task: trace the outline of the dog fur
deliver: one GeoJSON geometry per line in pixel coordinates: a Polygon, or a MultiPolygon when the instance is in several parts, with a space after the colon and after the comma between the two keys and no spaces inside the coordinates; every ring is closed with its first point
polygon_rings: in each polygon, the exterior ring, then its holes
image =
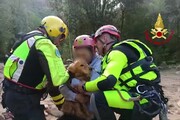
{"type": "MultiPolygon", "coordinates": [[[[80,104],[82,103],[70,101],[65,100],[65,101],[62,107],[62,110],[64,114],[61,118],[57,119],[59,120],[89,120],[93,119],[93,115],[92,113],[88,111],[87,105],[89,103],[90,97],[89,95],[85,95],[84,93],[83,98],[87,100],[87,104],[80,104]]],[[[69,65],[68,69],[73,75],[76,78],[83,82],[89,81],[90,80],[90,76],[91,70],[88,64],[82,59],[78,59],[69,65]]],[[[74,92],[78,93],[79,92],[75,90],[77,89],[72,87],[70,85],[70,80],[67,84],[68,87],[74,92]]]]}

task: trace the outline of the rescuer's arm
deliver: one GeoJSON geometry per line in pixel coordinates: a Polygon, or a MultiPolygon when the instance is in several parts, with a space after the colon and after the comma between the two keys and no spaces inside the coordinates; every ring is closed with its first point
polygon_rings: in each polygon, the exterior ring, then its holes
{"type": "Polygon", "coordinates": [[[47,78],[48,82],[48,91],[54,102],[59,109],[64,102],[64,98],[62,94],[61,94],[59,90],[59,86],[66,82],[68,80],[69,76],[65,69],[64,65],[59,52],[55,45],[49,40],[47,39],[43,39],[45,40],[40,40],[36,42],[36,47],[35,45],[42,68],[47,78]]]}
{"type": "Polygon", "coordinates": [[[100,90],[105,90],[113,88],[117,81],[119,77],[122,70],[126,64],[127,63],[127,59],[124,53],[121,52],[117,50],[114,50],[110,52],[108,56],[108,63],[104,71],[101,76],[100,76],[96,79],[85,83],[84,85],[84,89],[87,91],[92,92],[100,90]]]}

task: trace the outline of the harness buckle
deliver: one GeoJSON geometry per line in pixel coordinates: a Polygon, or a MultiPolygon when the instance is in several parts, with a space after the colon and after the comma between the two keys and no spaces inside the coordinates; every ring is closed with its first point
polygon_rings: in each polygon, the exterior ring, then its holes
{"type": "Polygon", "coordinates": [[[148,60],[151,64],[154,60],[152,56],[151,56],[147,56],[146,58],[147,62],[148,60]]]}
{"type": "Polygon", "coordinates": [[[142,84],[142,85],[138,85],[136,88],[136,91],[140,94],[145,94],[145,93],[149,91],[147,90],[143,90],[145,91],[140,90],[142,86],[143,87],[146,85],[142,84]]]}

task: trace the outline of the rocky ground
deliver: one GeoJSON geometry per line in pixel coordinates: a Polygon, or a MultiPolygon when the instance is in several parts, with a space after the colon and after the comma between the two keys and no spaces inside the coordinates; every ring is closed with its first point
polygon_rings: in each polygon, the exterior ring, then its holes
{"type": "MultiPolygon", "coordinates": [[[[166,95],[169,99],[168,108],[169,108],[168,112],[168,116],[169,120],[180,120],[180,66],[169,66],[165,68],[161,68],[161,73],[163,89],[164,89],[166,95]]],[[[63,113],[59,112],[53,104],[50,98],[49,97],[44,101],[42,101],[42,104],[45,104],[45,106],[47,109],[45,112],[47,119],[48,120],[56,120],[58,116],[61,116],[62,114],[63,113]]],[[[3,79],[2,70],[3,72],[3,66],[4,65],[0,64],[0,81],[4,80],[3,79]]],[[[0,105],[0,117],[4,111],[0,105]]],[[[158,118],[153,119],[156,120],[158,120],[158,118]]],[[[2,92],[0,89],[0,93],[2,92]]],[[[1,101],[1,96],[0,99],[1,101]]],[[[0,119],[1,120],[1,116],[0,119]]]]}

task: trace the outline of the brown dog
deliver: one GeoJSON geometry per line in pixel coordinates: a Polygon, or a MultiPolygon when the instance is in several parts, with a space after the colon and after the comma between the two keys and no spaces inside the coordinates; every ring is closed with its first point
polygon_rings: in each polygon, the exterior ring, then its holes
{"type": "MultiPolygon", "coordinates": [[[[61,120],[91,120],[93,118],[93,114],[88,111],[87,105],[89,102],[90,96],[88,95],[83,94],[83,99],[87,100],[87,103],[85,104],[83,104],[79,102],[67,101],[66,99],[62,107],[62,110],[64,114],[64,116],[58,120],[61,120]]],[[[69,65],[68,69],[73,75],[76,78],[83,82],[89,81],[90,79],[90,75],[91,71],[89,66],[86,61],[85,61],[82,59],[78,59],[74,61],[74,62],[69,65]]],[[[78,93],[78,91],[70,85],[70,79],[69,82],[67,84],[68,87],[74,92],[78,93]]]]}

